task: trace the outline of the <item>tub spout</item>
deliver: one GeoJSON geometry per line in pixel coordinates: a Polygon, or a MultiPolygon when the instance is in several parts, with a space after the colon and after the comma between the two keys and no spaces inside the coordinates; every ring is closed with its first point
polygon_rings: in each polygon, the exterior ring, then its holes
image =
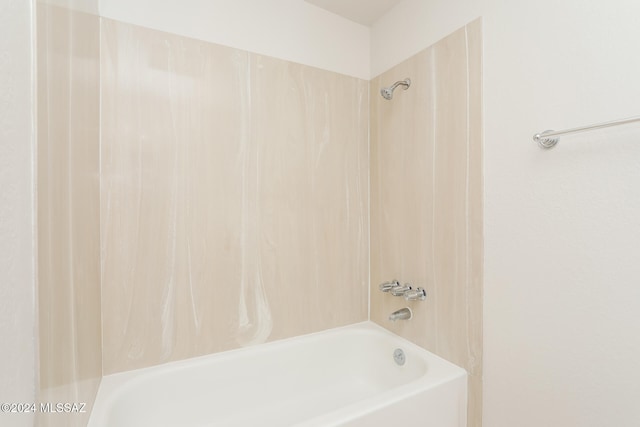
{"type": "Polygon", "coordinates": [[[397,310],[390,314],[389,319],[390,321],[403,320],[408,320],[412,318],[412,312],[410,308],[406,307],[401,309],[397,310]]]}

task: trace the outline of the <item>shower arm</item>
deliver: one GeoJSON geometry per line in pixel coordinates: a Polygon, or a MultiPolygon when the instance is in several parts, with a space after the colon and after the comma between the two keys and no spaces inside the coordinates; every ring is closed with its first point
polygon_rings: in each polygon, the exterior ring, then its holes
{"type": "Polygon", "coordinates": [[[388,88],[389,90],[393,92],[398,86],[402,85],[404,90],[408,89],[410,85],[410,81],[409,79],[405,79],[405,80],[395,82],[393,85],[388,88]]]}

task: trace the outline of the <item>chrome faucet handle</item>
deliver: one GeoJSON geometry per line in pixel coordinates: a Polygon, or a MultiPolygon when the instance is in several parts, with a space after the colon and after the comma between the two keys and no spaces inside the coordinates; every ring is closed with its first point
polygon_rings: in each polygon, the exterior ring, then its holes
{"type": "Polygon", "coordinates": [[[415,289],[406,290],[408,291],[404,292],[404,296],[405,300],[410,301],[422,301],[426,299],[426,292],[423,288],[419,287],[415,289]]]}
{"type": "Polygon", "coordinates": [[[405,284],[405,285],[394,287],[396,288],[391,289],[390,293],[394,296],[401,296],[406,295],[404,294],[412,289],[410,285],[409,284],[405,284]]]}
{"type": "Polygon", "coordinates": [[[395,288],[400,286],[400,284],[397,280],[393,280],[393,281],[383,283],[379,285],[379,289],[383,292],[388,292],[395,288]]]}

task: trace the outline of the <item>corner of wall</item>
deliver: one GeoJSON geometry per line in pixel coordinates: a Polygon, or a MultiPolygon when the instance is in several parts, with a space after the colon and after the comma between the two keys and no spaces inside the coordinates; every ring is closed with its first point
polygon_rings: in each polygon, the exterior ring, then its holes
{"type": "MultiPolygon", "coordinates": [[[[34,195],[34,94],[33,53],[34,35],[33,16],[34,12],[33,1],[9,0],[3,2],[0,8],[0,87],[0,170],[1,193],[0,191],[0,332],[2,338],[2,349],[0,356],[0,402],[30,403],[35,401],[37,357],[35,300],[36,296],[34,229],[35,214],[34,195]]],[[[15,414],[2,412],[0,416],[0,423],[20,427],[33,425],[33,414],[15,414]]]]}

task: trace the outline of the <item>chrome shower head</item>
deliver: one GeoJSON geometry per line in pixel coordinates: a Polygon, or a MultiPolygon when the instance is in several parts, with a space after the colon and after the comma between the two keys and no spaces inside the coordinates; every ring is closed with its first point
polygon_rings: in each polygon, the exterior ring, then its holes
{"type": "Polygon", "coordinates": [[[387,88],[383,88],[380,90],[381,94],[385,99],[390,100],[392,99],[393,95],[393,89],[389,88],[391,87],[385,87],[387,88]]]}
{"type": "Polygon", "coordinates": [[[397,86],[403,86],[404,90],[408,89],[411,83],[411,79],[407,78],[406,79],[402,81],[398,81],[389,87],[382,88],[380,91],[381,94],[385,99],[390,100],[393,98],[393,93],[397,86]]]}

